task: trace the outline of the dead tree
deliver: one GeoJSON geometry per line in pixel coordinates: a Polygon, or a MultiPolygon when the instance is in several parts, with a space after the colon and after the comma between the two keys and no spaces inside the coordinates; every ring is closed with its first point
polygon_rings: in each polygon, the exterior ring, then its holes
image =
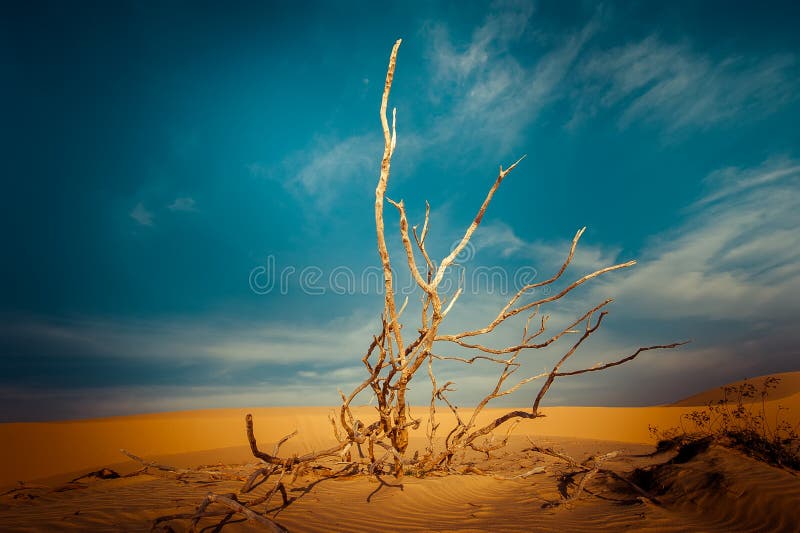
{"type": "MultiPolygon", "coordinates": [[[[585,228],[576,233],[560,269],[548,279],[523,286],[510,298],[489,323],[475,329],[448,335],[440,331],[445,319],[463,292],[463,285],[448,295],[442,289],[442,281],[479,226],[498,188],[525,156],[499,172],[473,220],[450,253],[438,262],[434,261],[426,247],[431,207],[427,204],[422,228],[409,226],[404,202],[386,198],[392,158],[396,147],[396,109],[392,110],[390,124],[387,113],[400,39],[391,51],[380,108],[384,145],[374,207],[377,248],[382,267],[384,283],[384,306],[379,327],[361,360],[366,370],[365,379],[347,395],[340,391],[342,402],[337,414],[331,418],[338,444],[326,450],[300,456],[278,457],[278,448],[288,437],[281,440],[271,454],[259,450],[254,433],[252,416],[247,414],[246,429],[253,455],[264,463],[248,477],[241,494],[246,494],[275,474],[279,476],[276,486],[265,496],[244,503],[229,495],[209,494],[196,512],[182,517],[191,518],[195,526],[200,518],[236,512],[251,520],[266,523],[252,508],[267,501],[280,489],[284,497],[283,506],[289,503],[282,481],[285,473],[294,472],[295,476],[309,465],[328,457],[337,457],[346,465],[333,476],[363,473],[378,476],[389,473],[401,478],[407,466],[421,473],[438,470],[451,471],[456,453],[467,448],[486,453],[505,445],[511,430],[519,420],[544,416],[540,411],[541,402],[557,378],[605,370],[632,360],[645,351],[663,348],[674,348],[684,343],[643,347],[624,357],[590,367],[573,370],[562,369],[566,362],[601,325],[608,312],[609,298],[593,306],[562,329],[547,331],[548,314],[541,314],[541,306],[557,302],[588,281],[611,272],[631,267],[635,260],[602,268],[572,281],[550,295],[525,302],[538,289],[553,286],[566,273],[585,228]],[[500,372],[494,387],[482,398],[467,419],[448,399],[453,383],[449,381],[439,385],[434,372],[434,363],[441,360],[450,360],[473,366],[478,361],[498,365],[500,372]],[[387,246],[384,225],[384,207],[387,202],[397,210],[404,259],[421,294],[421,321],[413,335],[405,337],[401,319],[408,300],[398,307],[391,260],[387,246]],[[408,458],[409,431],[421,427],[422,419],[411,416],[408,396],[409,383],[425,367],[431,386],[427,426],[427,449],[408,458]],[[561,358],[546,372],[507,383],[521,367],[519,359],[527,351],[545,348],[566,337],[574,339],[561,358]],[[510,411],[484,425],[478,425],[478,415],[491,400],[512,394],[535,380],[543,381],[529,409],[510,411]],[[480,339],[492,334],[500,325],[516,317],[526,318],[519,342],[511,346],[492,347],[480,339]],[[371,392],[377,408],[377,420],[357,420],[350,406],[363,391],[371,392]],[[437,447],[437,406],[445,405],[455,416],[456,423],[437,447]],[[475,351],[472,357],[446,356],[433,349],[439,345],[452,345],[475,351]],[[492,440],[493,432],[505,426],[505,436],[498,441],[492,440]],[[207,509],[213,504],[225,506],[225,511],[207,509]]],[[[601,468],[584,466],[585,476],[575,495],[579,495],[588,479],[601,468]]],[[[271,528],[280,529],[279,525],[267,519],[271,528]]]]}
{"type": "Polygon", "coordinates": [[[416,429],[422,421],[410,415],[407,394],[409,383],[425,365],[431,384],[428,430],[429,445],[425,454],[415,461],[423,471],[448,466],[455,452],[466,447],[485,452],[487,448],[476,443],[476,439],[488,435],[509,421],[540,417],[540,403],[556,378],[603,370],[630,361],[644,351],[660,348],[673,348],[683,343],[643,347],[627,357],[588,368],[566,371],[561,367],[599,327],[607,314],[608,299],[586,311],[565,328],[550,334],[547,330],[548,315],[540,316],[536,331],[530,331],[531,321],[539,315],[541,306],[560,300],[580,285],[606,273],[634,266],[635,260],[606,267],[575,280],[554,294],[523,304],[523,299],[537,289],[552,285],[566,272],[585,228],[577,231],[562,267],[549,279],[524,286],[506,303],[491,322],[482,327],[454,334],[442,334],[439,328],[463,291],[462,285],[451,295],[442,294],[441,282],[480,224],[495,193],[505,178],[516,168],[522,158],[506,168],[502,167],[473,220],[449,255],[435,263],[426,249],[430,209],[428,204],[421,232],[416,225],[410,230],[403,201],[396,202],[386,197],[392,157],[396,146],[396,109],[392,110],[391,129],[387,114],[388,102],[401,40],[397,40],[391,54],[380,109],[380,117],[384,138],[384,149],[375,198],[375,221],[378,251],[384,274],[384,308],[379,333],[374,336],[363,360],[368,377],[347,396],[343,395],[338,421],[346,434],[345,442],[360,444],[367,443],[373,465],[375,443],[389,444],[396,476],[402,475],[410,428],[416,429]],[[469,365],[482,360],[499,365],[502,369],[495,386],[478,404],[468,420],[463,420],[455,407],[446,399],[452,383],[438,384],[433,370],[434,360],[457,360],[469,365]],[[399,229],[407,266],[422,295],[421,322],[413,338],[404,338],[401,317],[405,305],[397,308],[391,261],[387,247],[384,226],[384,206],[386,201],[395,207],[399,217],[399,229]],[[569,335],[579,336],[549,372],[520,379],[510,386],[505,383],[521,367],[517,358],[527,350],[544,348],[569,335]],[[544,380],[530,410],[511,411],[481,427],[476,426],[478,414],[492,400],[512,393],[536,379],[544,380]],[[501,324],[514,317],[528,314],[519,344],[497,348],[484,345],[478,338],[490,334],[501,324]],[[369,425],[354,419],[350,406],[357,395],[369,387],[377,403],[379,420],[369,425]],[[433,444],[438,427],[436,420],[437,401],[444,403],[456,414],[457,425],[447,434],[443,450],[437,452],[433,444]],[[476,351],[472,358],[440,356],[434,350],[434,344],[449,343],[476,351]]]}

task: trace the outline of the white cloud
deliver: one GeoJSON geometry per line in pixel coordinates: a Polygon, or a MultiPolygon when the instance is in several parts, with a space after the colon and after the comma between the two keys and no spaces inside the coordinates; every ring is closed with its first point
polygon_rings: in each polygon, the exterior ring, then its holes
{"type": "Polygon", "coordinates": [[[435,73],[435,81],[442,83],[463,82],[471,75],[486,66],[508,50],[509,44],[519,40],[529,26],[534,10],[532,2],[507,2],[502,4],[496,2],[491,13],[487,16],[482,25],[475,29],[468,44],[460,47],[453,43],[445,26],[439,25],[432,27],[430,33],[433,43],[432,65],[435,73]]]}
{"type": "Polygon", "coordinates": [[[152,212],[148,211],[140,201],[129,214],[135,221],[141,225],[146,226],[153,226],[153,221],[154,217],[152,212]]]}
{"type": "Polygon", "coordinates": [[[564,81],[582,49],[598,28],[594,20],[578,31],[559,36],[555,47],[541,52],[537,61],[531,66],[521,64],[509,51],[510,44],[519,42],[526,31],[530,32],[529,24],[533,11],[530,3],[522,2],[501,10],[487,17],[483,24],[473,32],[470,42],[465,46],[460,47],[453,43],[445,26],[436,26],[429,32],[432,43],[431,63],[434,85],[433,100],[438,101],[444,93],[448,95],[451,108],[447,110],[427,132],[420,132],[426,143],[445,143],[457,135],[460,142],[472,142],[487,149],[504,151],[517,140],[522,130],[534,121],[544,106],[562,97],[559,85],[564,81]]]}
{"type": "Polygon", "coordinates": [[[695,317],[710,320],[760,320],[783,321],[787,315],[796,313],[800,294],[800,235],[796,232],[800,224],[800,176],[796,162],[785,160],[782,167],[768,161],[759,168],[739,170],[727,169],[723,172],[725,180],[718,180],[720,173],[713,174],[708,181],[719,184],[719,189],[709,191],[680,227],[656,239],[643,251],[640,264],[623,278],[615,279],[610,290],[625,301],[625,305],[640,317],[667,318],[695,317]]]}
{"type": "MultiPolygon", "coordinates": [[[[549,403],[619,403],[667,401],[734,379],[788,369],[796,364],[798,336],[794,322],[800,300],[800,204],[798,162],[772,159],[753,169],[729,169],[709,175],[704,201],[685,212],[686,218],[679,227],[655,238],[645,248],[637,268],[595,281],[586,291],[541,311],[553,315],[548,327],[553,331],[609,295],[618,299],[604,328],[572,360],[569,368],[579,368],[633,352],[635,347],[694,338],[695,343],[678,351],[650,352],[631,364],[596,376],[558,381],[549,403]]],[[[345,318],[311,326],[273,322],[267,325],[222,323],[213,319],[149,322],[94,320],[59,322],[34,320],[24,323],[6,323],[0,330],[4,339],[18,345],[49,345],[86,356],[125,358],[143,362],[159,359],[200,363],[213,361],[231,373],[258,362],[288,372],[268,386],[232,389],[207,387],[208,396],[200,398],[186,389],[126,405],[126,391],[108,392],[110,405],[136,410],[184,408],[261,403],[316,403],[335,404],[335,387],[346,390],[364,375],[358,361],[375,330],[376,318],[354,313],[345,318]]],[[[569,242],[528,242],[500,221],[483,224],[475,236],[476,249],[533,262],[559,264],[569,248],[569,242]]],[[[488,324],[505,302],[506,295],[492,294],[464,294],[441,329],[450,334],[488,324]]],[[[442,365],[436,374],[441,380],[454,380],[459,390],[453,400],[471,404],[492,384],[497,369],[488,363],[474,367],[442,365]]],[[[587,242],[578,247],[574,275],[616,262],[618,251],[587,242]]],[[[569,343],[569,338],[552,349],[526,354],[520,375],[534,375],[551,364],[569,343]]],[[[522,326],[518,319],[482,341],[497,348],[518,342],[522,326]]],[[[430,390],[423,374],[415,382],[411,401],[424,402],[430,390]]],[[[538,385],[532,384],[529,390],[500,403],[527,404],[538,385]]],[[[405,314],[408,325],[413,325],[420,307],[413,297],[405,314]]],[[[435,348],[438,355],[464,354],[457,347],[443,343],[435,348]]],[[[80,394],[63,402],[81,403],[80,394]]],[[[366,393],[359,401],[369,401],[366,393]]]]}
{"type": "MultiPolygon", "coordinates": [[[[636,347],[693,339],[693,343],[674,351],[650,352],[620,369],[573,380],[559,380],[550,403],[608,403],[665,402],[738,379],[796,368],[798,336],[795,322],[800,296],[800,176],[797,160],[772,158],[755,168],[729,168],[712,173],[705,181],[707,189],[701,200],[684,211],[685,219],[679,226],[650,240],[634,268],[594,280],[586,289],[541,311],[553,315],[548,326],[554,330],[590,306],[612,296],[617,300],[603,329],[570,361],[573,369],[634,352],[636,347]]],[[[482,224],[474,236],[478,259],[482,250],[510,259],[520,257],[538,266],[562,262],[570,242],[527,242],[501,221],[482,224]]],[[[476,298],[465,295],[448,318],[445,330],[450,333],[483,325],[506,300],[493,293],[476,298]]],[[[569,277],[623,260],[616,249],[581,242],[569,277]]],[[[461,370],[454,371],[457,383],[467,382],[462,399],[473,400],[489,377],[477,381],[461,370]]],[[[518,323],[483,340],[492,347],[514,343],[521,327],[518,323]]],[[[530,353],[524,371],[532,375],[542,370],[541,365],[552,361],[553,351],[530,353]]],[[[554,346],[556,353],[564,346],[554,346]]]]}
{"type": "MultiPolygon", "coordinates": [[[[362,381],[367,375],[365,367],[359,364],[359,366],[350,366],[328,369],[323,371],[313,370],[301,370],[297,372],[297,376],[307,381],[312,380],[317,384],[322,382],[329,383],[333,383],[334,388],[344,380],[348,382],[362,381]]],[[[356,361],[355,357],[352,361],[356,361]]]]}
{"type": "Polygon", "coordinates": [[[775,158],[765,161],[761,166],[751,169],[744,169],[736,167],[729,167],[712,172],[704,181],[707,189],[707,194],[695,203],[692,207],[700,207],[726,198],[733,195],[761,186],[765,186],[780,180],[800,175],[800,165],[796,164],[787,158],[775,158]]]}
{"type": "MultiPolygon", "coordinates": [[[[432,82],[429,95],[434,102],[446,101],[446,105],[431,112],[432,120],[416,129],[405,129],[402,108],[398,112],[398,149],[403,156],[401,164],[412,165],[417,155],[458,139],[459,147],[495,154],[505,152],[518,140],[523,130],[534,121],[546,105],[562,97],[560,87],[586,43],[597,30],[597,23],[593,20],[580,30],[562,34],[553,40],[554,45],[542,51],[533,65],[523,65],[509,50],[531,34],[530,22],[533,12],[533,3],[524,2],[499,2],[465,44],[455,43],[445,25],[435,25],[427,29],[426,36],[430,42],[429,68],[432,82]]],[[[327,211],[342,193],[368,182],[372,185],[377,174],[383,146],[381,132],[377,128],[369,133],[338,139],[315,139],[312,148],[295,153],[283,163],[283,185],[298,196],[313,199],[316,208],[327,211]]],[[[247,166],[252,175],[274,174],[257,163],[247,166]]],[[[397,74],[399,80],[403,72],[402,61],[397,74]]]]}
{"type": "Polygon", "coordinates": [[[75,419],[130,415],[154,412],[165,412],[200,409],[273,406],[297,406],[299,397],[304,400],[304,405],[334,405],[340,400],[335,388],[324,388],[311,384],[265,382],[259,385],[244,386],[238,385],[216,386],[143,386],[29,389],[12,387],[0,389],[0,421],[19,421],[21,416],[26,421],[75,419]]]}
{"type": "Polygon", "coordinates": [[[499,252],[502,257],[508,257],[517,254],[522,251],[528,251],[531,244],[518,237],[512,228],[503,222],[499,221],[493,221],[491,222],[485,222],[480,225],[474,235],[472,241],[478,251],[486,249],[486,250],[499,252]]]}
{"type": "Polygon", "coordinates": [[[479,124],[481,141],[490,143],[493,150],[508,148],[523,129],[535,120],[542,109],[570,94],[576,107],[567,126],[574,127],[603,109],[618,109],[620,127],[627,127],[636,122],[658,123],[669,132],[689,127],[704,128],[729,121],[761,117],[777,110],[796,94],[796,58],[788,53],[759,57],[729,55],[718,59],[694,50],[689,43],[668,43],[655,36],[613,48],[589,47],[590,40],[601,30],[601,10],[580,30],[566,31],[555,37],[535,24],[531,3],[518,3],[497,8],[472,34],[468,42],[461,44],[453,40],[446,26],[437,24],[428,31],[431,42],[430,64],[433,102],[447,102],[448,106],[430,131],[418,133],[429,143],[446,142],[456,136],[467,139],[475,128],[464,128],[465,124],[479,124]],[[514,54],[513,47],[522,45],[528,52],[525,57],[514,54]]]}
{"type": "MultiPolygon", "coordinates": [[[[422,35],[427,39],[430,107],[427,116],[405,129],[403,108],[398,113],[398,147],[403,157],[397,163],[412,166],[418,155],[447,146],[448,151],[467,150],[474,159],[482,156],[505,157],[517,147],[524,131],[539,118],[543,110],[567,98],[574,107],[569,125],[574,127],[601,110],[612,108],[619,112],[619,124],[624,128],[636,122],[656,123],[669,132],[691,127],[704,128],[736,119],[761,116],[777,109],[794,95],[796,84],[791,75],[797,64],[791,53],[760,58],[732,56],[719,60],[695,51],[689,44],[671,44],[653,36],[623,46],[602,49],[594,45],[593,37],[602,31],[602,9],[583,26],[554,34],[536,22],[532,2],[497,2],[481,24],[461,42],[445,24],[429,24],[422,35]]],[[[287,157],[279,171],[254,163],[248,167],[251,174],[277,179],[298,197],[311,199],[317,210],[328,211],[341,195],[374,180],[382,151],[381,131],[375,127],[367,133],[341,138],[314,139],[309,148],[287,157]]],[[[404,65],[401,58],[395,84],[402,83],[404,65]]]]}
{"type": "Polygon", "coordinates": [[[792,97],[795,85],[788,72],[796,64],[793,55],[778,55],[761,59],[732,57],[716,60],[693,51],[688,45],[665,43],[653,36],[639,42],[592,53],[582,61],[578,69],[579,98],[571,126],[584,118],[596,114],[600,109],[618,106],[621,112],[619,123],[622,128],[638,121],[661,123],[669,130],[678,130],[690,126],[703,128],[736,118],[758,117],[774,111],[787,99],[792,97]]]}
{"type": "Polygon", "coordinates": [[[332,206],[343,190],[365,184],[367,179],[374,181],[378,175],[383,145],[382,140],[377,133],[350,137],[336,141],[319,141],[315,148],[295,154],[286,160],[284,165],[287,178],[283,183],[284,187],[300,197],[313,199],[318,208],[326,210],[332,206]]]}
{"type": "Polygon", "coordinates": [[[171,211],[175,211],[192,212],[197,211],[196,204],[195,200],[190,197],[178,197],[168,207],[171,211]]]}
{"type": "Polygon", "coordinates": [[[0,409],[0,420],[14,420],[31,416],[57,418],[116,415],[168,410],[255,405],[332,405],[339,401],[337,389],[350,390],[366,373],[360,361],[379,322],[353,316],[314,326],[273,322],[266,325],[236,324],[217,317],[175,320],[93,319],[48,319],[40,317],[4,322],[0,329],[4,345],[24,348],[31,358],[44,356],[46,361],[69,360],[71,365],[89,365],[94,357],[102,367],[123,368],[131,375],[111,377],[101,387],[76,385],[59,391],[49,372],[36,381],[19,387],[0,387],[0,404],[15,405],[14,409],[0,409]],[[174,385],[147,384],[164,382],[147,371],[151,368],[169,368],[173,373],[174,385]]]}
{"type": "MultiPolygon", "coordinates": [[[[565,261],[571,245],[571,239],[563,239],[555,241],[543,241],[539,240],[528,242],[517,236],[513,229],[502,221],[492,221],[481,225],[474,235],[473,242],[478,252],[485,250],[492,252],[498,252],[503,258],[520,258],[528,260],[533,265],[547,269],[557,269],[565,261]]],[[[582,274],[612,265],[617,262],[620,250],[613,247],[594,245],[588,242],[585,234],[579,244],[571,264],[571,269],[582,274]]]]}
{"type": "Polygon", "coordinates": [[[219,361],[288,364],[347,361],[365,348],[374,333],[377,322],[366,321],[355,316],[333,320],[326,324],[302,327],[282,323],[278,321],[265,325],[229,323],[216,317],[199,318],[192,320],[165,320],[149,321],[94,319],[52,320],[32,318],[2,325],[0,329],[6,339],[22,345],[35,345],[50,346],[48,353],[76,353],[85,356],[155,360],[169,358],[186,361],[214,360],[219,361]]]}

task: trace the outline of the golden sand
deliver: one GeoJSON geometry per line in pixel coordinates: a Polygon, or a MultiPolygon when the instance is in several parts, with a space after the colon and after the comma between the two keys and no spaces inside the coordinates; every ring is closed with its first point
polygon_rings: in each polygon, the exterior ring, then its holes
{"type": "MultiPolygon", "coordinates": [[[[541,445],[555,446],[580,459],[595,453],[621,449],[627,454],[608,465],[620,472],[666,460],[643,456],[654,449],[648,426],[676,427],[682,414],[697,408],[684,402],[682,406],[627,408],[589,407],[553,407],[545,409],[546,418],[521,422],[508,448],[494,454],[492,458],[476,457],[476,468],[496,475],[457,475],[419,479],[407,476],[400,487],[381,486],[374,478],[360,477],[341,480],[299,478],[289,491],[298,499],[278,514],[276,519],[291,531],[387,531],[410,530],[463,531],[618,531],[631,528],[638,531],[792,531],[796,526],[796,502],[800,501],[799,477],[718,446],[695,458],[686,473],[661,472],[672,488],[659,506],[647,501],[622,501],[607,480],[592,486],[597,496],[585,496],[568,507],[549,508],[546,504],[562,499],[557,475],[564,467],[527,450],[529,436],[541,445]],[[539,465],[547,466],[547,474],[505,480],[539,465]]],[[[124,475],[140,466],[118,452],[123,447],[143,457],[180,467],[219,463],[234,464],[253,463],[244,432],[244,415],[254,413],[256,437],[265,449],[296,428],[300,433],[282,449],[287,454],[318,450],[335,444],[326,407],[219,409],[48,423],[0,424],[0,493],[15,486],[17,481],[48,486],[24,499],[11,493],[0,498],[0,531],[80,530],[85,531],[147,531],[153,518],[166,514],[191,511],[209,490],[235,493],[241,485],[226,481],[214,483],[179,483],[167,477],[151,475],[87,482],[83,488],[54,493],[52,489],[82,474],[107,466],[124,475]]],[[[768,416],[773,417],[778,410],[796,425],[800,419],[800,383],[792,372],[786,381],[792,386],[766,405],[768,416]]],[[[223,531],[257,530],[253,524],[234,522],[223,531]]],[[[507,410],[487,409],[480,417],[485,421],[507,410]]],[[[375,409],[362,406],[355,414],[367,420],[375,409]]],[[[185,521],[171,523],[177,530],[188,525],[185,521]]],[[[414,414],[420,417],[428,412],[420,407],[414,414]]],[[[442,428],[450,424],[442,412],[442,428]]],[[[711,390],[703,398],[714,398],[711,390]]],[[[411,446],[423,445],[419,438],[411,446]]]]}

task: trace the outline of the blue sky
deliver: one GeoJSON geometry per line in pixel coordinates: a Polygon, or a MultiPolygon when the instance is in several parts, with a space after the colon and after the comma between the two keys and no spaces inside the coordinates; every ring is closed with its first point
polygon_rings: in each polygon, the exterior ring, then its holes
{"type": "MultiPolygon", "coordinates": [[[[441,259],[471,220],[501,165],[528,156],[501,186],[462,263],[466,275],[490,268],[505,273],[509,286],[518,272],[543,279],[560,263],[577,228],[587,226],[569,279],[620,260],[639,259],[636,268],[610,275],[550,310],[554,326],[611,295],[616,298],[603,331],[575,357],[575,366],[608,360],[643,345],[693,339],[690,347],[650,354],[609,372],[558,381],[550,391],[551,404],[634,405],[668,401],[742,377],[798,369],[800,290],[800,192],[800,45],[798,4],[770,2],[755,7],[726,2],[610,3],[513,2],[483,3],[254,2],[175,2],[22,3],[7,8],[0,22],[0,63],[3,72],[2,245],[0,317],[0,420],[47,420],[194,408],[252,405],[331,405],[362,377],[360,359],[376,329],[383,298],[369,282],[348,290],[343,281],[367,279],[377,265],[372,204],[383,146],[378,111],[388,55],[396,38],[403,38],[392,95],[399,137],[387,196],[405,201],[412,224],[422,221],[426,199],[431,205],[430,250],[441,259]],[[266,267],[289,280],[263,291],[266,267]]],[[[475,283],[447,319],[446,334],[482,325],[504,304],[503,286],[475,283]]],[[[468,404],[491,384],[491,368],[442,368],[440,378],[457,382],[456,400],[468,404]]],[[[526,371],[537,374],[558,352],[527,354],[526,371]]],[[[395,258],[401,247],[393,211],[387,211],[387,231],[395,258]]],[[[519,335],[518,323],[489,342],[500,344],[519,335]]],[[[506,403],[527,405],[536,392],[528,388],[506,403]]],[[[424,400],[427,381],[421,380],[412,393],[424,400]]],[[[414,329],[414,295],[406,325],[414,329]]]]}

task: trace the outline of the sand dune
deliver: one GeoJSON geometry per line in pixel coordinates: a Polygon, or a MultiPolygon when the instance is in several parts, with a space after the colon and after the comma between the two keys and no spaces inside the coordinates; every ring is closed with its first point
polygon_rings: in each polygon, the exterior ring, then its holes
{"type": "Polygon", "coordinates": [[[669,405],[678,407],[685,406],[702,406],[706,405],[710,402],[715,402],[723,398],[723,387],[727,386],[732,387],[738,387],[746,382],[755,386],[759,394],[762,389],[763,385],[765,379],[772,376],[777,377],[781,380],[774,388],[770,390],[768,398],[772,401],[780,400],[792,396],[800,391],[800,372],[784,372],[786,373],[773,374],[751,378],[716,387],[688,397],[669,405]]]}
{"type": "Polygon", "coordinates": [[[797,531],[796,505],[800,498],[800,483],[796,475],[770,466],[720,446],[713,446],[708,451],[693,458],[685,464],[668,465],[658,470],[658,483],[664,487],[665,493],[661,497],[673,511],[687,516],[702,515],[702,519],[696,522],[697,529],[707,528],[719,531],[797,531]]]}
{"type": "MultiPolygon", "coordinates": [[[[521,423],[507,448],[487,459],[482,453],[467,458],[481,470],[493,475],[455,475],[420,479],[407,476],[399,488],[380,484],[375,478],[359,477],[336,480],[303,475],[288,487],[296,500],[278,513],[276,519],[291,531],[374,531],[378,530],[493,531],[619,531],[627,528],[639,531],[792,531],[796,529],[795,509],[800,497],[800,478],[716,445],[684,464],[666,464],[669,455],[649,455],[654,449],[647,425],[676,426],[682,415],[697,407],[686,405],[639,408],[547,407],[545,418],[521,423]],[[615,471],[629,472],[638,467],[654,467],[651,483],[662,505],[639,499],[613,477],[598,476],[588,487],[591,492],[567,507],[548,505],[562,500],[564,487],[559,474],[568,474],[569,468],[554,459],[527,450],[529,436],[540,445],[553,446],[580,460],[592,454],[624,450],[607,465],[615,471]],[[509,479],[542,465],[547,472],[523,478],[509,479]]],[[[149,475],[107,480],[87,480],[62,492],[52,490],[89,471],[109,467],[124,475],[140,466],[119,453],[121,447],[147,458],[182,468],[206,464],[227,472],[254,461],[245,440],[244,415],[253,412],[257,439],[266,448],[296,428],[300,434],[286,444],[283,454],[301,453],[330,446],[334,441],[327,417],[330,407],[227,409],[155,414],[69,422],[0,424],[0,493],[13,488],[18,480],[44,486],[0,495],[0,531],[146,531],[155,517],[178,512],[191,512],[208,492],[237,492],[242,483],[194,479],[183,483],[167,475],[149,475]]],[[[767,412],[774,416],[780,404],[793,425],[800,421],[800,372],[786,374],[778,397],[767,403],[767,412]]],[[[254,525],[235,520],[224,531],[257,531],[254,525]]],[[[375,410],[366,406],[356,410],[356,416],[367,419],[375,410]]],[[[486,421],[506,410],[489,409],[481,417],[486,421]]],[[[410,448],[421,448],[425,442],[416,438],[410,448]]],[[[179,532],[186,521],[170,523],[179,532]]],[[[442,413],[444,427],[452,422],[442,413]]]]}

